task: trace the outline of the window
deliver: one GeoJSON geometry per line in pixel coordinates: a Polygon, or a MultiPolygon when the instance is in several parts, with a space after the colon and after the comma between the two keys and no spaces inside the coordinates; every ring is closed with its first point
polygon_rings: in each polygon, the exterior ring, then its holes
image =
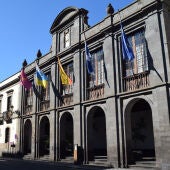
{"type": "Polygon", "coordinates": [[[131,46],[132,47],[135,58],[134,60],[130,62],[128,61],[125,62],[125,76],[129,76],[134,74],[138,74],[144,72],[148,70],[148,63],[147,54],[146,43],[144,33],[144,31],[139,31],[128,37],[128,41],[131,46]]]}
{"type": "MultiPolygon", "coordinates": [[[[73,62],[72,62],[64,66],[63,67],[63,68],[68,77],[72,80],[73,80],[73,62]]],[[[62,91],[63,95],[67,94],[71,94],[73,91],[73,84],[69,85],[62,85],[62,91]]]]}
{"type": "MultiPolygon", "coordinates": [[[[41,87],[41,96],[42,96],[41,100],[43,101],[50,100],[50,86],[49,81],[46,82],[48,83],[46,88],[41,87]]],[[[48,74],[50,73],[46,74],[48,80],[51,80],[50,79],[50,74],[48,74]]]]}
{"type": "Polygon", "coordinates": [[[2,100],[0,100],[0,125],[3,125],[3,115],[1,111],[3,110],[1,110],[2,104],[2,100]]]}
{"type": "Polygon", "coordinates": [[[95,85],[96,85],[96,86],[104,83],[104,66],[103,68],[104,62],[103,60],[104,54],[102,49],[99,50],[91,54],[92,58],[92,64],[94,71],[94,75],[88,75],[89,82],[88,80],[89,85],[87,86],[91,87],[95,85]]]}
{"type": "Polygon", "coordinates": [[[0,100],[0,113],[1,115],[2,107],[2,100],[0,100]]]}
{"type": "Polygon", "coordinates": [[[28,89],[30,90],[26,90],[26,106],[32,106],[33,102],[33,88],[28,89]]]}
{"type": "Polygon", "coordinates": [[[50,85],[49,81],[51,78],[50,79],[50,74],[48,74],[50,73],[46,74],[48,80],[47,83],[48,83],[46,88],[41,87],[40,91],[41,93],[40,109],[41,111],[46,110],[50,107],[50,85]]]}
{"type": "Polygon", "coordinates": [[[64,48],[66,48],[70,46],[70,30],[68,28],[64,33],[64,48]]]}
{"type": "Polygon", "coordinates": [[[28,89],[30,90],[26,90],[25,99],[25,113],[27,114],[31,112],[32,112],[33,104],[33,88],[28,89]]]}
{"type": "Polygon", "coordinates": [[[7,111],[11,110],[12,102],[12,96],[8,96],[7,101],[7,111]]]}

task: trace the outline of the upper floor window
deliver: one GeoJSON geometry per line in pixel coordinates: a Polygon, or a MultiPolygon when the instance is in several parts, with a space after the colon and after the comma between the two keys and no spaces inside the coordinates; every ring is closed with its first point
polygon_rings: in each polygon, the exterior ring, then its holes
{"type": "MultiPolygon", "coordinates": [[[[40,108],[41,111],[46,110],[50,107],[50,84],[48,80],[47,82],[47,87],[45,88],[41,87],[40,91],[41,95],[40,108]]],[[[50,80],[51,78],[50,79],[50,74],[48,74],[50,73],[46,74],[47,79],[50,80]]]]}
{"type": "Polygon", "coordinates": [[[27,114],[31,112],[32,112],[33,104],[33,88],[28,89],[30,90],[26,90],[25,99],[25,113],[27,114]]]}
{"type": "Polygon", "coordinates": [[[2,112],[1,113],[2,110],[2,100],[0,100],[0,115],[2,112]]]}
{"type": "Polygon", "coordinates": [[[91,62],[92,60],[92,66],[94,70],[94,75],[88,75],[88,79],[89,79],[88,83],[88,87],[93,87],[94,85],[97,86],[104,83],[104,62],[103,57],[104,59],[104,54],[102,49],[99,50],[93,53],[91,53],[92,58],[91,62]]]}
{"type": "Polygon", "coordinates": [[[3,125],[3,116],[1,108],[2,106],[2,100],[0,98],[0,125],[3,125]]]}
{"type": "Polygon", "coordinates": [[[2,115],[2,103],[3,95],[0,95],[0,118],[2,115]]]}
{"type": "Polygon", "coordinates": [[[147,51],[145,38],[144,31],[140,31],[128,36],[128,41],[130,45],[131,46],[135,57],[134,60],[130,61],[125,61],[125,75],[126,77],[134,74],[138,74],[143,72],[148,71],[148,64],[147,51]]]}
{"type": "Polygon", "coordinates": [[[11,110],[12,104],[12,96],[8,96],[7,99],[7,111],[11,110]]]}
{"type": "MultiPolygon", "coordinates": [[[[73,62],[72,62],[64,66],[63,67],[63,68],[68,77],[72,80],[73,80],[73,62]]],[[[73,91],[73,84],[69,85],[62,85],[62,93],[63,95],[67,94],[71,94],[73,91]]]]}
{"type": "Polygon", "coordinates": [[[70,30],[68,28],[64,33],[64,48],[66,48],[70,46],[70,30]]]}
{"type": "Polygon", "coordinates": [[[33,102],[33,88],[28,89],[30,90],[26,90],[26,106],[32,106],[33,102]]]}
{"type": "MultiPolygon", "coordinates": [[[[50,100],[50,85],[48,80],[47,82],[47,87],[45,88],[41,87],[41,98],[42,96],[41,100],[43,101],[48,100],[50,100]]],[[[47,79],[50,80],[50,74],[48,74],[50,73],[46,74],[47,79]]]]}

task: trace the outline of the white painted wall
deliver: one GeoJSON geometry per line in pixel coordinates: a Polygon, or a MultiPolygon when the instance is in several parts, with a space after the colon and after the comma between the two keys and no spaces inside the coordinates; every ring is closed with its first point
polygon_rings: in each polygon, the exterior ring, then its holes
{"type": "MultiPolygon", "coordinates": [[[[11,149],[10,146],[12,143],[18,144],[18,139],[16,139],[16,136],[19,137],[19,120],[17,114],[14,113],[12,116],[12,123],[8,123],[8,125],[5,120],[3,124],[4,125],[0,125],[0,152],[7,151],[8,151],[11,149]],[[7,145],[7,143],[5,143],[5,130],[8,126],[10,129],[10,141],[7,145]]],[[[7,85],[14,80],[18,79],[18,78],[20,75],[20,73],[18,73],[14,75],[0,83],[0,87],[4,87],[6,85],[8,86],[6,87],[0,91],[0,95],[3,95],[1,99],[2,103],[1,110],[1,114],[6,111],[7,111],[7,100],[8,94],[6,93],[10,90],[13,90],[12,97],[12,101],[13,111],[20,110],[20,90],[21,86],[19,81],[17,81],[17,83],[11,85],[7,85]]]]}

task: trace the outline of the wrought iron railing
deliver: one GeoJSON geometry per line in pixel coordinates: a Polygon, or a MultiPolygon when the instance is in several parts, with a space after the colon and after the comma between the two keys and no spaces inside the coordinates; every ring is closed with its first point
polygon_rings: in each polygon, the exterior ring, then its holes
{"type": "Polygon", "coordinates": [[[94,99],[96,99],[104,97],[104,84],[101,84],[99,85],[87,88],[87,95],[86,96],[87,100],[94,99]]]}
{"type": "Polygon", "coordinates": [[[135,74],[131,76],[123,78],[123,91],[131,91],[144,88],[148,87],[150,85],[149,78],[149,72],[142,72],[144,73],[136,74],[135,74]]]}

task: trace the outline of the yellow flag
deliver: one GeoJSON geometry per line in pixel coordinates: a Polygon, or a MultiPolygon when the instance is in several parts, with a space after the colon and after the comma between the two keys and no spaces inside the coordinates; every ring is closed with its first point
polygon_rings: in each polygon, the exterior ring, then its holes
{"type": "Polygon", "coordinates": [[[58,62],[60,75],[62,83],[62,84],[67,85],[71,85],[72,84],[72,80],[68,77],[63,68],[59,59],[59,56],[58,58],[58,62]]]}

